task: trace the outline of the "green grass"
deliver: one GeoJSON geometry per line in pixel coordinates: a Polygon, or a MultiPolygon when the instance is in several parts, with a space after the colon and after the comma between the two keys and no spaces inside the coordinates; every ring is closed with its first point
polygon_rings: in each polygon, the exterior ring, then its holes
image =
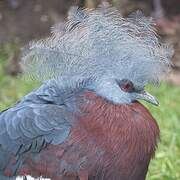
{"type": "Polygon", "coordinates": [[[156,87],[150,87],[148,88],[149,92],[154,95],[158,98],[160,102],[160,106],[156,107],[147,104],[148,107],[157,121],[160,127],[161,135],[161,141],[159,144],[158,149],[156,153],[155,159],[152,160],[151,163],[147,180],[179,180],[180,178],[180,88],[169,84],[164,83],[159,86],[160,87],[154,88],[156,87]]]}
{"type": "Polygon", "coordinates": [[[18,100],[32,89],[37,86],[37,82],[33,83],[34,82],[23,81],[23,79],[21,78],[13,77],[5,74],[6,59],[7,59],[9,52],[9,48],[3,48],[1,49],[0,50],[0,111],[10,106],[18,100]]]}
{"type": "MultiPolygon", "coordinates": [[[[148,175],[147,180],[180,180],[180,88],[166,83],[162,83],[159,87],[154,87],[150,86],[147,88],[151,94],[155,95],[160,101],[160,106],[156,107],[149,104],[144,103],[149,108],[153,115],[157,120],[160,127],[161,133],[161,140],[155,158],[151,162],[148,175]]],[[[4,69],[5,61],[7,57],[7,53],[0,50],[0,111],[10,106],[31,90],[32,88],[37,86],[37,83],[30,82],[26,82],[20,79],[6,75],[5,76],[4,69]]]]}

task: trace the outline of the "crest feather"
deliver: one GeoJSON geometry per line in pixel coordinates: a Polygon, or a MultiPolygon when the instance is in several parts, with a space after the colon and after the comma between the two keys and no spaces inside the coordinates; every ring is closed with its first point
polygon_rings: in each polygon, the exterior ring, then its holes
{"type": "Polygon", "coordinates": [[[141,84],[145,84],[151,81],[157,81],[161,75],[167,72],[169,65],[169,60],[173,53],[172,49],[167,46],[160,43],[156,34],[154,27],[154,21],[150,18],[144,17],[140,11],[132,14],[127,18],[123,18],[117,10],[110,6],[102,6],[95,9],[81,9],[77,7],[74,7],[70,10],[67,23],[61,24],[53,29],[52,36],[36,42],[30,43],[22,58],[22,64],[26,73],[39,80],[44,80],[52,78],[57,78],[63,76],[81,76],[85,78],[98,79],[104,75],[112,75],[118,78],[126,78],[141,84]]]}

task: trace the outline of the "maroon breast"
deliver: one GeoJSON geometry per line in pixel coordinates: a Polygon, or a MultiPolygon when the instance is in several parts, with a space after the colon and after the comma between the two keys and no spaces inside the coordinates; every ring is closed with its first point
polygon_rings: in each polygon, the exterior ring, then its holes
{"type": "Polygon", "coordinates": [[[73,130],[71,136],[73,142],[78,145],[80,152],[86,156],[86,160],[90,161],[86,165],[84,162],[86,168],[93,169],[92,171],[96,171],[99,170],[99,172],[94,172],[94,174],[103,174],[104,179],[111,179],[124,180],[128,179],[139,180],[144,179],[147,172],[148,167],[150,159],[153,157],[159,137],[159,130],[158,126],[156,122],[150,113],[143,105],[138,102],[133,103],[129,105],[116,105],[100,97],[93,93],[88,92],[84,97],[90,102],[80,108],[83,113],[78,120],[76,125],[73,130]]]}

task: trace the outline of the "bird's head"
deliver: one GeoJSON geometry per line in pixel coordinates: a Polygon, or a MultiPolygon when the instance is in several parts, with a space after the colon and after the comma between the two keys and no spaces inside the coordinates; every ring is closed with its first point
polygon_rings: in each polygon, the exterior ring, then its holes
{"type": "Polygon", "coordinates": [[[172,55],[172,49],[160,43],[155,32],[152,19],[144,17],[140,12],[135,13],[127,18],[123,18],[116,9],[109,7],[102,7],[92,10],[84,10],[74,7],[69,12],[68,22],[64,24],[60,24],[53,28],[52,36],[46,39],[31,43],[29,47],[25,52],[22,61],[23,66],[26,72],[39,79],[48,79],[52,78],[57,79],[66,79],[66,84],[70,86],[71,82],[75,86],[82,80],[83,87],[96,92],[99,95],[114,103],[121,104],[128,104],[139,99],[142,99],[151,103],[157,105],[158,101],[151,95],[147,93],[144,88],[148,82],[157,82],[162,74],[166,73],[170,64],[169,61],[172,55]]]}
{"type": "Polygon", "coordinates": [[[116,104],[129,104],[137,100],[144,100],[155,105],[158,105],[159,103],[157,99],[153,96],[144,90],[144,86],[138,86],[134,84],[131,80],[122,78],[121,80],[112,78],[113,79],[104,79],[100,81],[102,82],[98,82],[94,89],[95,89],[96,93],[100,95],[110,101],[116,104]]]}

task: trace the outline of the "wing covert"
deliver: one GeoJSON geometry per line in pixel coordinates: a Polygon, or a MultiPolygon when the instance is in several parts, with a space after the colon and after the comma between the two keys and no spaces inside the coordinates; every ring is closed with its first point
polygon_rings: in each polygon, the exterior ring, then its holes
{"type": "Polygon", "coordinates": [[[16,153],[18,152],[20,147],[25,151],[31,145],[32,147],[35,142],[37,149],[42,147],[42,143],[60,144],[68,137],[71,127],[70,123],[68,121],[69,115],[66,109],[61,106],[54,104],[35,104],[29,103],[21,104],[21,103],[16,106],[7,110],[0,114],[0,144],[3,148],[16,153]]]}

